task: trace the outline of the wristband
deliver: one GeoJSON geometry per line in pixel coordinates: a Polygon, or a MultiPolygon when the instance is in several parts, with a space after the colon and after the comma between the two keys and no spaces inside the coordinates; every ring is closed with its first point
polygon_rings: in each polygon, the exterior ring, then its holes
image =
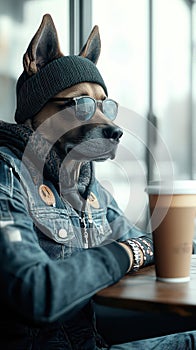
{"type": "Polygon", "coordinates": [[[150,239],[146,237],[140,237],[136,239],[130,239],[137,244],[143,253],[143,267],[153,263],[154,261],[153,247],[153,243],[152,243],[151,239],[150,239]]]}
{"type": "Polygon", "coordinates": [[[141,262],[141,255],[140,250],[137,244],[133,241],[129,239],[123,242],[124,243],[130,247],[132,251],[133,255],[133,260],[132,269],[133,271],[137,271],[139,269],[141,262]]]}

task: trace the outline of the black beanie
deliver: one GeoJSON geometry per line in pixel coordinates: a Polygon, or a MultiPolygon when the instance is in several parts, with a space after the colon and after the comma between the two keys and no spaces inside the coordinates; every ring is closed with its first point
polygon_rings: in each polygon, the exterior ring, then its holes
{"type": "Polygon", "coordinates": [[[17,84],[17,107],[15,115],[15,120],[17,123],[21,123],[37,114],[49,99],[65,89],[82,82],[91,82],[96,83],[102,86],[107,96],[107,89],[103,80],[95,64],[88,59],[81,56],[72,55],[74,56],[64,56],[50,62],[33,76],[29,76],[24,71],[19,78],[17,84]]]}

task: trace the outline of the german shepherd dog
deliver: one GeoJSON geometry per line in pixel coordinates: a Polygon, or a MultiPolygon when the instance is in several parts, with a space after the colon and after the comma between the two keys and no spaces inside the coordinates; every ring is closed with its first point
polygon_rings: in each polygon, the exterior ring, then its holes
{"type": "MultiPolygon", "coordinates": [[[[103,161],[110,158],[114,158],[119,141],[123,133],[121,128],[114,124],[113,119],[116,117],[118,105],[114,100],[108,99],[101,85],[96,83],[82,82],[60,92],[47,102],[44,106],[33,118],[31,122],[34,130],[39,129],[43,136],[50,142],[54,142],[54,133],[59,133],[60,136],[56,144],[61,153],[64,154],[68,172],[71,179],[77,182],[80,169],[81,163],[85,161],[103,161]],[[67,101],[76,99],[80,97],[77,113],[73,113],[73,107],[67,107],[67,101]],[[57,113],[58,118],[50,118],[57,113]]],[[[33,76],[50,62],[63,56],[59,44],[56,28],[50,15],[46,14],[43,18],[40,26],[30,43],[23,59],[24,70],[28,76],[33,76]]],[[[85,44],[78,55],[90,60],[95,64],[97,63],[100,53],[101,44],[98,26],[94,26],[85,44]]]]}

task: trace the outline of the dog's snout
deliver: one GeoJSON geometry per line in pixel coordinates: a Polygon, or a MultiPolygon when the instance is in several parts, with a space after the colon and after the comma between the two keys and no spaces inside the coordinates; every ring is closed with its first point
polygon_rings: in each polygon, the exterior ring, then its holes
{"type": "Polygon", "coordinates": [[[121,128],[117,126],[107,126],[103,129],[103,133],[105,138],[112,139],[116,141],[120,141],[119,140],[123,134],[123,132],[121,128]]]}

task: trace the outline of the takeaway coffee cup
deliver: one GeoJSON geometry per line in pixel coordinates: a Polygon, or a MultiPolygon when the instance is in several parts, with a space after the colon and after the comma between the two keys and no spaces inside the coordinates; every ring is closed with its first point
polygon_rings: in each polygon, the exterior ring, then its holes
{"type": "Polygon", "coordinates": [[[156,279],[164,282],[186,282],[190,280],[190,266],[192,251],[192,244],[194,232],[194,219],[196,215],[196,181],[192,180],[187,180],[183,181],[179,180],[178,181],[168,182],[151,182],[146,189],[149,196],[149,201],[151,217],[151,227],[154,245],[155,263],[156,279]]]}

